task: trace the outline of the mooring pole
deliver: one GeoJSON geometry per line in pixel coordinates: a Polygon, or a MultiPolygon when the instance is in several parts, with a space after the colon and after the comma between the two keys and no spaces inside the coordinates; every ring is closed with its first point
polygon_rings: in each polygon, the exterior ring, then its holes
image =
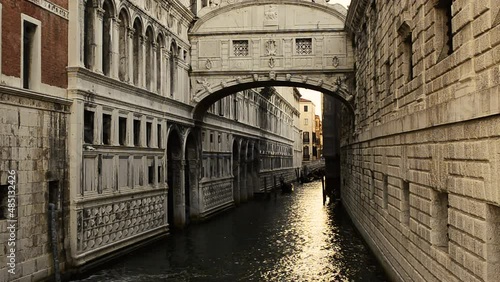
{"type": "Polygon", "coordinates": [[[323,204],[324,206],[326,201],[325,185],[325,181],[324,176],[321,176],[322,188],[323,204]]]}

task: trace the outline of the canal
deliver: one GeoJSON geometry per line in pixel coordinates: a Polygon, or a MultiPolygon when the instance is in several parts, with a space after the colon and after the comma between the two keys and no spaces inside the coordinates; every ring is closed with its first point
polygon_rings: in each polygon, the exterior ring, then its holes
{"type": "Polygon", "coordinates": [[[183,231],[175,232],[163,240],[134,252],[78,281],[216,281],[388,281],[383,271],[365,245],[345,212],[339,207],[326,207],[322,206],[321,182],[313,182],[296,187],[294,193],[271,195],[270,199],[254,200],[244,204],[233,210],[200,224],[195,224],[183,231]]]}

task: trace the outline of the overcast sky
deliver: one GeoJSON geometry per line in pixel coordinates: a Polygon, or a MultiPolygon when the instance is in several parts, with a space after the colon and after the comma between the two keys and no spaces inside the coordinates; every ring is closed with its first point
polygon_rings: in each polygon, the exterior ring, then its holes
{"type": "MultiPolygon", "coordinates": [[[[321,93],[316,91],[302,88],[299,88],[299,92],[301,93],[303,99],[304,98],[310,100],[315,104],[316,108],[316,114],[320,116],[321,119],[322,117],[321,104],[321,93]]],[[[343,5],[346,9],[349,4],[350,4],[351,0],[330,0],[330,4],[338,3],[343,5]]]]}

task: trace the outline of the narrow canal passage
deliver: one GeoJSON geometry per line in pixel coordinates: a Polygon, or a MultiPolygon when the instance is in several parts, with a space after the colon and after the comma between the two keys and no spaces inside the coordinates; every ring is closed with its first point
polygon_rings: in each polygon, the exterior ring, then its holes
{"type": "Polygon", "coordinates": [[[347,216],[341,208],[322,207],[321,182],[314,182],[296,187],[293,194],[278,194],[267,200],[254,200],[204,223],[192,225],[185,231],[173,233],[164,240],[132,253],[81,281],[247,281],[387,281],[386,277],[369,251],[347,216]]]}

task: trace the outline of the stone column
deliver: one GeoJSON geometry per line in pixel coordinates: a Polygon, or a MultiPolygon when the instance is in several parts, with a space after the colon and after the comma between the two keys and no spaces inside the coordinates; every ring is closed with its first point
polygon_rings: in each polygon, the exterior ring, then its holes
{"type": "Polygon", "coordinates": [[[139,59],[139,67],[138,65],[139,71],[139,86],[143,88],[147,88],[146,81],[146,66],[145,62],[146,56],[146,47],[147,41],[145,36],[141,35],[140,37],[139,52],[141,56],[139,59]]]}
{"type": "Polygon", "coordinates": [[[96,13],[94,20],[94,42],[95,46],[94,51],[94,61],[93,70],[98,73],[102,74],[103,72],[103,45],[102,36],[103,38],[103,24],[104,10],[100,7],[95,9],[96,13]]]}
{"type": "Polygon", "coordinates": [[[126,81],[131,84],[133,84],[133,72],[134,68],[133,53],[133,43],[135,31],[133,28],[128,28],[128,47],[128,59],[128,69],[126,77],[126,81]]]}
{"type": "Polygon", "coordinates": [[[121,22],[118,18],[114,18],[112,21],[112,31],[111,42],[112,46],[111,59],[111,65],[110,74],[112,78],[118,79],[119,67],[119,40],[120,22],[121,22]]]}
{"type": "Polygon", "coordinates": [[[165,61],[167,56],[165,51],[166,49],[165,47],[161,47],[160,50],[160,58],[156,58],[156,60],[160,60],[160,69],[159,71],[160,75],[161,76],[156,78],[159,79],[160,87],[161,88],[157,91],[159,92],[158,94],[162,96],[166,96],[165,93],[165,61]]]}
{"type": "Polygon", "coordinates": [[[151,92],[158,92],[157,85],[157,75],[157,52],[158,44],[153,42],[151,49],[151,54],[152,62],[149,62],[150,64],[151,71],[151,92]]]}
{"type": "MultiPolygon", "coordinates": [[[[92,1],[90,0],[80,0],[79,4],[78,5],[78,27],[79,25],[78,32],[78,36],[75,37],[80,41],[74,44],[79,47],[79,51],[78,60],[78,64],[80,67],[84,67],[84,44],[85,40],[84,35],[85,33],[84,28],[85,6],[87,1],[92,1]]],[[[75,65],[71,62],[78,58],[75,56],[71,56],[73,48],[70,49],[70,54],[68,58],[69,60],[69,65],[75,65]]],[[[72,27],[70,24],[70,29],[69,31],[71,32],[72,27]]]]}

